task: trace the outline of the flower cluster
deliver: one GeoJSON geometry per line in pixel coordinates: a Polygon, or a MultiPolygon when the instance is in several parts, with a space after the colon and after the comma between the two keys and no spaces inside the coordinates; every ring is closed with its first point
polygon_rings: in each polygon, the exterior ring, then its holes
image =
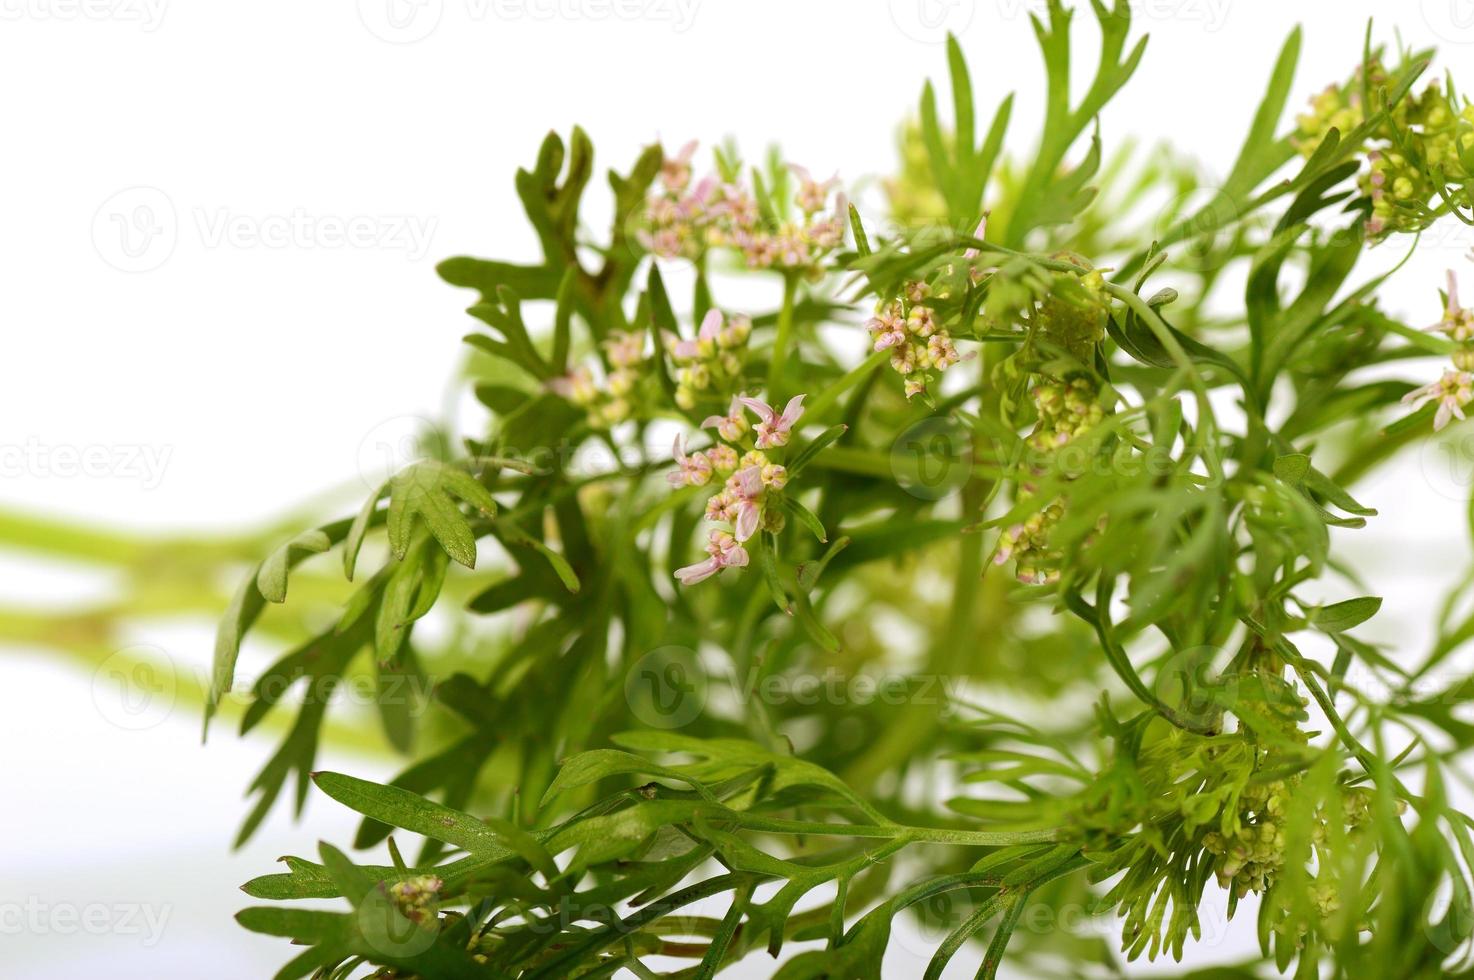
{"type": "Polygon", "coordinates": [[[660,257],[698,259],[708,248],[720,247],[740,250],[748,267],[812,271],[821,257],[843,243],[847,206],[836,176],[819,182],[802,166],[788,166],[799,182],[793,199],[799,216],[765,216],[756,196],[739,175],[730,181],[711,174],[693,184],[691,162],[697,145],[693,140],[664,162],[655,190],[647,201],[643,224],[635,236],[643,246],[660,257]]]}
{"type": "Polygon", "coordinates": [[[1021,522],[1012,525],[1002,531],[994,556],[994,563],[1001,565],[1012,559],[1016,560],[1016,575],[1018,580],[1026,584],[1049,584],[1058,580],[1058,555],[1049,548],[1049,533],[1064,515],[1064,502],[1058,498],[1021,522]]]}
{"type": "Polygon", "coordinates": [[[927,390],[927,385],[961,359],[949,334],[940,326],[932,309],[926,303],[930,292],[927,282],[913,281],[905,284],[898,298],[878,304],[875,315],[866,323],[875,351],[891,350],[891,367],[904,378],[905,394],[908,399],[927,390]]]}
{"type": "Polygon", "coordinates": [[[1261,893],[1271,887],[1285,860],[1284,815],[1293,784],[1286,779],[1267,783],[1250,783],[1244,787],[1240,800],[1239,826],[1230,833],[1210,832],[1204,836],[1203,845],[1207,851],[1219,857],[1216,873],[1221,888],[1233,887],[1240,897],[1249,892],[1261,893]]]}
{"type": "Polygon", "coordinates": [[[731,392],[739,383],[751,327],[750,318],[736,315],[726,322],[719,311],[712,309],[704,316],[696,340],[685,340],[668,333],[663,338],[666,350],[676,368],[676,384],[675,401],[684,411],[693,408],[699,395],[712,391],[719,397],[731,392]]]}
{"type": "MultiPolygon", "coordinates": [[[[1369,238],[1380,238],[1394,231],[1415,231],[1423,225],[1419,213],[1437,193],[1431,173],[1441,172],[1454,182],[1462,182],[1470,176],[1463,160],[1474,144],[1474,103],[1457,107],[1436,80],[1417,96],[1408,96],[1393,106],[1388,120],[1373,136],[1375,143],[1366,153],[1368,166],[1359,179],[1361,190],[1371,198],[1372,212],[1364,227],[1369,238]]],[[[1366,119],[1357,79],[1346,90],[1333,86],[1312,98],[1310,110],[1298,117],[1299,133],[1291,140],[1303,156],[1309,157],[1332,127],[1344,136],[1366,119]]],[[[1371,81],[1375,87],[1387,79],[1379,66],[1373,65],[1371,81]]]]}
{"type": "Polygon", "coordinates": [[[589,424],[592,428],[603,429],[625,420],[633,414],[638,388],[646,361],[644,337],[642,333],[617,332],[603,342],[608,368],[601,382],[592,369],[586,366],[575,367],[569,374],[551,379],[546,383],[549,390],[586,410],[589,424]]]}
{"type": "MultiPolygon", "coordinates": [[[[1277,780],[1248,780],[1236,794],[1236,809],[1219,831],[1204,834],[1203,847],[1218,858],[1215,870],[1220,887],[1232,888],[1240,898],[1251,892],[1262,893],[1273,887],[1286,861],[1286,824],[1292,798],[1301,790],[1303,775],[1298,772],[1277,780]]],[[[1258,715],[1255,724],[1276,736],[1255,749],[1257,771],[1275,770],[1280,763],[1274,743],[1307,746],[1310,738],[1296,720],[1308,705],[1308,699],[1282,675],[1283,668],[1277,660],[1249,671],[1263,685],[1266,698],[1277,706],[1274,711],[1258,715]]],[[[1340,795],[1340,806],[1322,805],[1317,808],[1311,830],[1312,842],[1318,848],[1325,844],[1331,819],[1337,820],[1342,827],[1353,832],[1371,820],[1371,794],[1367,789],[1347,788],[1340,795]]],[[[1312,884],[1314,901],[1323,915],[1334,911],[1336,899],[1328,879],[1312,884]]]]}
{"type": "MultiPolygon", "coordinates": [[[[1240,898],[1251,892],[1261,893],[1272,887],[1285,862],[1285,819],[1289,801],[1302,779],[1298,776],[1263,783],[1249,782],[1239,797],[1238,827],[1228,833],[1210,832],[1203,837],[1203,848],[1219,858],[1215,872],[1221,887],[1234,889],[1240,898]]],[[[1339,819],[1346,829],[1354,831],[1366,825],[1371,819],[1371,793],[1365,789],[1351,788],[1342,795],[1339,819]]],[[[1324,882],[1315,889],[1314,898],[1323,916],[1334,912],[1337,904],[1333,889],[1324,882]]],[[[1331,816],[1322,810],[1317,813],[1311,836],[1317,845],[1324,844],[1331,816]]]]}
{"type": "Polygon", "coordinates": [[[1077,437],[1085,434],[1101,422],[1104,416],[1097,386],[1084,377],[1077,377],[1067,382],[1044,379],[1032,389],[1031,393],[1038,415],[1038,422],[1026,441],[1038,452],[1046,452],[1063,447],[1077,437]]]}
{"type": "Polygon", "coordinates": [[[1056,347],[1066,351],[1084,366],[1091,363],[1096,345],[1104,338],[1108,307],[1102,270],[1094,268],[1082,256],[1063,251],[1052,254],[1053,258],[1069,262],[1085,271],[1073,278],[1073,284],[1081,289],[1076,295],[1061,295],[1057,292],[1050,292],[1040,304],[1035,317],[1040,335],[1056,347]]]}
{"type": "Polygon", "coordinates": [[[1402,400],[1416,409],[1430,402],[1438,404],[1433,423],[1435,431],[1442,429],[1455,417],[1461,420],[1465,419],[1464,408],[1474,398],[1474,335],[1474,311],[1461,307],[1457,290],[1457,279],[1451,269],[1448,273],[1445,307],[1442,319],[1426,329],[1442,333],[1460,346],[1452,355],[1453,369],[1446,369],[1439,380],[1409,392],[1402,400]]]}
{"type": "Polygon", "coordinates": [[[436,916],[436,901],[444,883],[440,877],[432,875],[418,875],[394,883],[388,887],[388,893],[401,913],[410,920],[418,924],[422,924],[436,916]]]}
{"type": "Polygon", "coordinates": [[[666,476],[673,486],[707,486],[717,479],[722,481],[721,489],[707,501],[705,518],[725,526],[710,531],[706,560],[677,570],[674,575],[684,585],[692,585],[716,574],[726,567],[745,567],[750,559],[743,544],[761,529],[781,531],[784,519],[774,497],[787,485],[787,471],[763,451],[785,447],[803,411],[804,394],[792,397],[781,413],[756,398],[734,397],[726,415],[714,415],[704,420],[701,427],[715,429],[721,440],[706,450],[687,455],[682,437],[677,437],[672,451],[678,467],[666,476]],[[750,424],[745,414],[749,410],[759,419],[755,425],[750,424]]]}
{"type": "MultiPolygon", "coordinates": [[[[1064,381],[1042,377],[1030,391],[1039,417],[1035,426],[1025,440],[1036,454],[1054,453],[1099,425],[1104,416],[1097,385],[1083,376],[1064,381]]],[[[1057,498],[1022,522],[1006,527],[1000,536],[993,560],[999,565],[1015,560],[1017,580],[1027,584],[1050,584],[1058,580],[1061,555],[1049,545],[1050,532],[1065,514],[1064,498],[1057,498]]],[[[1025,483],[1020,489],[1025,493],[1033,493],[1033,486],[1025,483]]]]}
{"type": "MultiPolygon", "coordinates": [[[[1360,81],[1362,70],[1359,65],[1355,77],[1349,86],[1330,85],[1311,98],[1308,110],[1296,116],[1298,131],[1290,136],[1291,145],[1305,158],[1311,156],[1332,127],[1342,136],[1349,133],[1363,122],[1365,117],[1362,101],[1360,81]]],[[[1374,88],[1386,83],[1386,75],[1380,64],[1373,60],[1369,80],[1374,88]]]]}

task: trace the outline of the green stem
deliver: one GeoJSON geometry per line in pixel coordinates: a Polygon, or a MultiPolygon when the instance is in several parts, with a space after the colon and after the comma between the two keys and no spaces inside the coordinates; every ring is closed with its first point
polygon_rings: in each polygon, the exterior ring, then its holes
{"type": "Polygon", "coordinates": [[[782,819],[741,812],[723,812],[719,819],[731,819],[747,830],[784,834],[822,835],[883,839],[900,839],[921,843],[941,843],[974,846],[999,847],[1021,844],[1050,843],[1060,839],[1059,831],[1054,829],[1031,831],[975,831],[959,829],[916,827],[892,825],[843,824],[782,819]]]}
{"type": "Polygon", "coordinates": [[[797,285],[797,274],[785,271],[783,298],[778,317],[775,337],[769,366],[768,393],[771,404],[781,406],[787,393],[783,384],[789,350],[793,342],[792,338],[797,285]]]}
{"type": "Polygon", "coordinates": [[[806,407],[812,417],[818,418],[843,394],[866,377],[889,359],[891,355],[889,350],[874,351],[862,362],[828,387],[806,407]]]}
{"type": "MultiPolygon", "coordinates": [[[[968,661],[974,660],[986,646],[977,628],[989,596],[980,597],[984,579],[983,536],[963,533],[957,538],[958,556],[947,628],[931,645],[925,670],[934,676],[945,677],[966,674],[968,661]]],[[[934,708],[909,703],[881,739],[846,769],[843,779],[862,793],[870,789],[882,776],[934,743],[939,719],[934,708]]],[[[962,489],[962,517],[965,522],[981,516],[995,477],[974,467],[962,489]]],[[[974,433],[972,450],[974,458],[981,456],[982,442],[974,433]]],[[[979,381],[988,377],[986,357],[979,366],[979,381]]]]}

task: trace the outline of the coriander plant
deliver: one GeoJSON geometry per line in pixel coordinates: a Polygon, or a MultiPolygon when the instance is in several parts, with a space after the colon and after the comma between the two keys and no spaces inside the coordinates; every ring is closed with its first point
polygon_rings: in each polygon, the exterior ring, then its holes
{"type": "Polygon", "coordinates": [[[1131,960],[1212,955],[1195,941],[1233,915],[1257,920],[1258,953],[1195,976],[1441,977],[1469,967],[1474,833],[1450,796],[1468,789],[1470,681],[1428,687],[1474,634],[1468,574],[1454,574],[1432,650],[1379,647],[1355,635],[1382,603],[1332,548],[1377,518],[1355,495],[1358,479],[1462,417],[1474,394],[1474,313],[1459,300],[1457,269],[1423,309],[1385,310],[1363,257],[1409,251],[1435,222],[1474,224],[1474,105],[1429,70],[1433,54],[1367,43],[1304,110],[1287,112],[1301,36],[1288,37],[1233,165],[1210,185],[1173,149],[1108,152],[1096,120],[1144,57],[1124,0],[1091,4],[1102,42],[1089,83],[1073,87],[1072,13],[1056,0],[1032,24],[1045,64],[1043,125],[1023,134],[1009,95],[981,116],[962,49],[946,45],[950,104],[926,84],[881,209],[850,205],[843,187],[773,153],[744,162],[734,145],[647,149],[598,188],[589,137],[550,135],[514,185],[543,253],[529,262],[450,258],[438,272],[473,295],[470,374],[487,421],[453,442],[441,433],[348,517],[289,537],[247,576],[220,626],[207,719],[230,692],[243,637],[311,566],[314,634],[284,654],[247,692],[242,732],[285,710],[294,683],[308,688],[258,781],[244,840],[291,781],[299,808],[312,787],[364,817],[357,836],[247,883],[242,926],[298,944],[278,977],[710,977],[730,967],[789,979],[881,977],[889,945],[927,942],[925,975],[1125,976],[1131,960]],[[388,785],[313,768],[336,684],[370,675],[385,735],[409,760],[388,785]],[[579,205],[595,192],[613,198],[610,227],[588,228],[579,205]],[[1110,924],[1115,933],[1038,925],[1071,909],[1110,924]],[[321,581],[328,551],[351,587],[321,581]],[[378,864],[347,853],[384,844],[378,864]]]}

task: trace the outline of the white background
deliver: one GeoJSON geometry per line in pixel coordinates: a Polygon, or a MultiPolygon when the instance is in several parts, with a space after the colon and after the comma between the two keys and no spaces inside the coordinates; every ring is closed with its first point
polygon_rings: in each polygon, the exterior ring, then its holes
{"type": "MultiPolygon", "coordinates": [[[[583,124],[595,141],[600,168],[627,167],[642,144],[735,136],[750,153],[777,139],[790,159],[850,181],[892,169],[896,124],[913,109],[923,78],[943,75],[942,29],[961,34],[984,114],[1007,89],[1019,90],[1010,148],[1026,153],[1039,108],[1040,70],[1023,0],[985,2],[730,0],[389,0],[231,3],[170,0],[0,0],[0,129],[7,147],[0,196],[1,441],[7,449],[0,504],[148,529],[248,528],[356,477],[366,440],[404,416],[440,414],[459,356],[468,296],[439,282],[433,263],[451,254],[533,258],[511,183],[548,129],[583,124]],[[150,475],[120,461],[137,448],[167,463],[150,475]],[[91,452],[102,469],[69,474],[67,452],[91,452]],[[367,240],[343,244],[336,227],[364,227],[367,240]]],[[[246,852],[229,853],[245,787],[268,745],[219,734],[202,750],[192,714],[137,734],[114,728],[92,705],[88,677],[35,651],[1,649],[0,904],[143,903],[167,920],[160,939],[50,924],[0,934],[4,977],[263,977],[291,955],[284,943],[245,934],[228,917],[248,901],[233,886],[268,869],[279,853],[311,853],[318,838],[343,840],[353,823],[339,807],[312,805],[300,826],[277,812],[246,852]]],[[[1299,20],[1308,30],[1292,106],[1351,68],[1369,15],[1413,45],[1443,43],[1442,68],[1473,65],[1474,11],[1456,0],[1399,3],[1198,1],[1133,4],[1152,41],[1136,78],[1103,119],[1104,138],[1170,139],[1220,176],[1229,167],[1285,33],[1299,20]]],[[[1372,636],[1390,640],[1423,635],[1431,588],[1464,567],[1457,541],[1464,481],[1444,479],[1414,459],[1366,484],[1361,496],[1386,514],[1358,536],[1337,534],[1390,603],[1372,636]]],[[[1468,241],[1424,247],[1383,302],[1417,325],[1437,318],[1437,287],[1468,241]]],[[[58,568],[5,560],[3,602],[55,602],[101,586],[58,568]]],[[[187,661],[203,660],[210,628],[148,637],[187,661]]],[[[918,973],[924,948],[902,943],[895,975],[918,973]]],[[[1206,954],[1227,957],[1253,923],[1237,922],[1238,939],[1212,943],[1206,954]]],[[[1082,67],[1092,59],[1087,29],[1079,41],[1082,67]]],[[[372,776],[375,764],[328,758],[372,776]]]]}

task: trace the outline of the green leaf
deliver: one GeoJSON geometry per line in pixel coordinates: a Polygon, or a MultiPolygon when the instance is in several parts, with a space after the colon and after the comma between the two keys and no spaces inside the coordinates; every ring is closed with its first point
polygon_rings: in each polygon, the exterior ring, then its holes
{"type": "Polygon", "coordinates": [[[480,820],[466,813],[441,805],[401,788],[382,785],[335,772],[324,771],[312,774],[313,781],[328,796],[361,814],[390,825],[435,839],[476,854],[505,854],[510,852],[480,820]]]}
{"type": "Polygon", "coordinates": [[[553,349],[551,359],[554,374],[566,374],[569,368],[568,359],[571,342],[571,323],[574,309],[575,293],[577,281],[575,267],[570,266],[560,284],[557,296],[555,315],[553,349]]]}
{"type": "Polygon", "coordinates": [[[395,660],[408,634],[408,628],[431,610],[442,588],[447,569],[446,553],[422,536],[419,543],[410,549],[403,560],[394,566],[383,589],[375,625],[375,653],[379,664],[389,664],[395,660]]]}
{"type": "Polygon", "coordinates": [[[636,774],[673,779],[697,787],[700,783],[686,775],[627,752],[599,748],[581,753],[565,761],[540,801],[540,806],[546,807],[559,794],[617,775],[636,774]]]}
{"type": "Polygon", "coordinates": [[[499,415],[509,415],[515,412],[536,396],[532,393],[523,389],[500,384],[480,383],[474,387],[474,394],[481,403],[499,415]]]}
{"type": "Polygon", "coordinates": [[[781,580],[778,569],[776,536],[766,532],[760,532],[757,543],[757,548],[759,563],[767,589],[779,609],[786,614],[792,615],[792,606],[781,580]]]}
{"type": "Polygon", "coordinates": [[[377,516],[377,503],[390,491],[391,481],[385,481],[365,502],[351,525],[345,541],[343,552],[345,577],[349,582],[353,581],[358,557],[365,535],[377,516]]]}
{"type": "MultiPolygon", "coordinates": [[[[236,662],[245,635],[264,609],[266,601],[257,584],[260,569],[259,565],[247,576],[233,597],[217,628],[213,657],[212,674],[204,712],[204,729],[205,733],[222,697],[232,686],[236,662]]],[[[352,522],[341,521],[319,528],[331,545],[342,541],[349,531],[352,522]]],[[[283,558],[287,570],[312,552],[293,548],[283,558]]]]}
{"type": "Polygon", "coordinates": [[[237,835],[236,846],[244,844],[255,832],[292,774],[296,774],[296,812],[300,814],[306,799],[309,775],[313,768],[326,711],[352,660],[369,640],[367,617],[341,633],[335,627],[288,653],[261,675],[251,691],[252,699],[242,717],[241,734],[251,731],[280,700],[289,687],[301,680],[306,680],[301,707],[285,738],[251,784],[250,792],[260,794],[237,835]]]}
{"type": "Polygon", "coordinates": [[[375,883],[362,869],[353,864],[340,850],[323,841],[318,847],[324,867],[343,896],[356,907],[362,904],[365,897],[373,888],[375,883]]]}
{"type": "Polygon", "coordinates": [[[1310,470],[1310,457],[1302,453],[1293,453],[1277,457],[1273,463],[1273,472],[1278,479],[1294,487],[1300,487],[1305,480],[1310,470]]]}
{"type": "Polygon", "coordinates": [[[848,215],[853,237],[855,241],[858,254],[863,257],[871,254],[871,247],[858,211],[854,205],[850,204],[848,208],[848,215]]]}
{"type": "Polygon", "coordinates": [[[848,430],[848,425],[838,424],[828,428],[802,447],[785,467],[790,477],[797,476],[822,451],[837,440],[848,430]]]}
{"type": "Polygon", "coordinates": [[[1339,602],[1312,610],[1309,614],[1309,619],[1312,624],[1324,632],[1335,633],[1351,629],[1374,616],[1379,610],[1383,601],[1381,597],[1365,596],[1339,602]]]}
{"type": "Polygon", "coordinates": [[[502,522],[498,530],[498,535],[505,545],[512,549],[529,549],[546,561],[568,593],[577,594],[581,588],[579,577],[565,557],[559,554],[512,522],[502,522]]]}
{"type": "Polygon", "coordinates": [[[419,517],[450,557],[469,568],[474,568],[476,557],[475,537],[466,518],[452,500],[453,496],[477,508],[486,516],[494,516],[497,508],[496,501],[484,486],[464,471],[436,460],[422,460],[411,465],[390,479],[390,502],[387,521],[390,546],[395,557],[402,560],[408,551],[415,518],[419,517]]]}
{"type": "Polygon", "coordinates": [[[256,584],[262,596],[270,602],[281,603],[286,599],[289,569],[309,555],[325,552],[332,547],[333,541],[321,530],[309,530],[292,539],[272,553],[261,565],[257,573],[256,584]]]}
{"type": "Polygon", "coordinates": [[[827,543],[828,539],[826,530],[818,517],[794,497],[784,496],[782,503],[821,543],[827,543]]]}

